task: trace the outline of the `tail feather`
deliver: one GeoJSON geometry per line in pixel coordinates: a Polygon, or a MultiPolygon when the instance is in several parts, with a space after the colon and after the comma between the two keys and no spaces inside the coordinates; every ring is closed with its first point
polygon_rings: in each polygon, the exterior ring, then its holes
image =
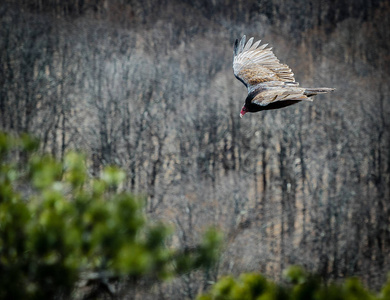
{"type": "Polygon", "coordinates": [[[332,88],[306,88],[304,92],[304,95],[309,96],[307,97],[313,96],[318,94],[322,94],[334,91],[336,89],[332,88]]]}

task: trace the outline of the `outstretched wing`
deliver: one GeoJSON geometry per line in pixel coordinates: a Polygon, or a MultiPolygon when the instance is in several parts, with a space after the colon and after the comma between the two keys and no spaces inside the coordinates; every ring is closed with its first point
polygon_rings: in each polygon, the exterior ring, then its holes
{"type": "Polygon", "coordinates": [[[308,97],[304,94],[305,89],[289,83],[283,84],[279,86],[270,86],[259,89],[253,92],[253,97],[249,102],[262,106],[266,106],[272,103],[282,101],[312,101],[312,99],[308,97]]]}
{"type": "Polygon", "coordinates": [[[266,48],[268,44],[260,45],[260,40],[254,43],[253,42],[253,37],[249,39],[245,44],[246,38],[245,34],[239,43],[237,39],[234,46],[234,51],[233,68],[234,74],[249,90],[253,90],[254,86],[259,84],[268,82],[272,85],[271,81],[276,82],[280,81],[283,82],[295,82],[294,75],[290,68],[286,64],[281,64],[277,58],[271,50],[273,48],[266,48]]]}

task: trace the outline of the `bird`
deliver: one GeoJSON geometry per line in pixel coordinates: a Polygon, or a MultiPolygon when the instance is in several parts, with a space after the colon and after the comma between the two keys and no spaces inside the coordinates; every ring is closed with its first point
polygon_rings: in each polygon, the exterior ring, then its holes
{"type": "Polygon", "coordinates": [[[295,81],[294,74],[288,65],[282,64],[272,51],[272,48],[267,48],[268,44],[260,45],[261,40],[253,43],[254,39],[252,36],[246,44],[246,34],[240,40],[236,39],[234,46],[233,71],[236,78],[244,84],[248,90],[248,94],[240,113],[241,118],[248,112],[256,112],[266,110],[278,109],[295,104],[301,101],[312,101],[311,97],[320,94],[331,92],[335,89],[323,87],[319,88],[309,88],[299,87],[299,83],[295,81]]]}

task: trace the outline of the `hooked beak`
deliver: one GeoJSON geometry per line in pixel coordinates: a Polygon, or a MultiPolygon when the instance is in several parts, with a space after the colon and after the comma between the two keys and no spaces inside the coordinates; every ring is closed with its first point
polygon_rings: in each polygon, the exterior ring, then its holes
{"type": "Polygon", "coordinates": [[[247,112],[247,110],[245,106],[243,106],[240,113],[240,118],[242,118],[247,112]]]}

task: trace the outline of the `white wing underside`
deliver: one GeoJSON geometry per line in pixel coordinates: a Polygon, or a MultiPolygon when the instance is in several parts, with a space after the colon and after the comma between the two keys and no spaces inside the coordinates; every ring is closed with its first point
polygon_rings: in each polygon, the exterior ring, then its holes
{"type": "Polygon", "coordinates": [[[251,76],[258,74],[263,76],[261,79],[259,75],[255,77],[262,82],[269,81],[295,82],[294,75],[290,68],[286,65],[280,63],[280,62],[271,50],[273,48],[267,48],[268,43],[260,46],[260,40],[254,43],[253,44],[254,37],[250,38],[245,45],[245,35],[236,48],[233,63],[234,74],[238,77],[244,80],[244,82],[248,84],[252,80],[251,76]],[[272,77],[272,81],[268,79],[272,77]],[[254,74],[251,72],[257,72],[254,74]]]}

